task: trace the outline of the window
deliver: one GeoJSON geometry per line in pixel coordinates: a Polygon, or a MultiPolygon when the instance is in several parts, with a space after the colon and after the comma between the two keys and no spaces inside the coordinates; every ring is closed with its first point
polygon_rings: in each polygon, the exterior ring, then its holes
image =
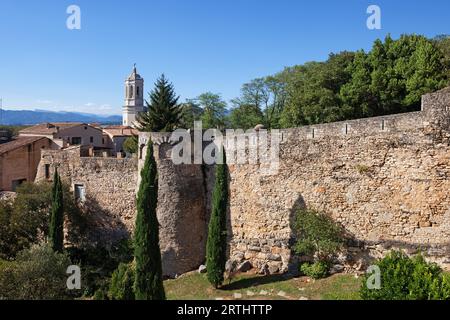
{"type": "Polygon", "coordinates": [[[134,90],[133,86],[130,86],[129,94],[129,98],[133,98],[133,88],[134,90]]]}
{"type": "Polygon", "coordinates": [[[81,184],[75,184],[74,187],[74,192],[75,200],[78,201],[83,202],[86,200],[85,193],[85,186],[81,184]]]}
{"type": "Polygon", "coordinates": [[[92,135],[90,138],[90,143],[93,143],[94,142],[94,138],[92,135]]]}
{"type": "Polygon", "coordinates": [[[137,97],[139,97],[140,93],[140,87],[136,87],[137,93],[137,97]]]}
{"type": "Polygon", "coordinates": [[[45,164],[45,177],[46,179],[50,179],[50,164],[45,164]]]}
{"type": "Polygon", "coordinates": [[[71,144],[74,145],[81,145],[82,140],[81,137],[72,137],[71,140],[71,144]]]}

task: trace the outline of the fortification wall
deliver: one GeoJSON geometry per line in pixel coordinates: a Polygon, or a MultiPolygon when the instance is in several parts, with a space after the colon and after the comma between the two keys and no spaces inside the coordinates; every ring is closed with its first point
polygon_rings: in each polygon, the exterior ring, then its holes
{"type": "Polygon", "coordinates": [[[81,204],[90,223],[86,235],[91,245],[110,245],[123,238],[130,237],[134,228],[135,206],[135,200],[137,181],[137,159],[133,158],[110,158],[80,157],[80,147],[72,147],[64,150],[43,150],[37,174],[36,181],[53,178],[54,170],[57,165],[62,180],[71,186],[73,192],[75,185],[83,186],[85,191],[85,200],[81,204]],[[46,176],[46,165],[49,165],[49,171],[46,176]]]}
{"type": "Polygon", "coordinates": [[[157,214],[160,227],[160,245],[162,257],[163,274],[172,277],[193,270],[205,261],[205,253],[207,229],[207,215],[205,195],[206,195],[205,174],[202,165],[189,164],[175,165],[171,159],[172,145],[168,143],[170,134],[164,133],[141,133],[139,139],[140,149],[139,172],[143,166],[149,138],[154,142],[154,154],[158,169],[158,201],[157,214]]]}
{"type": "Polygon", "coordinates": [[[450,263],[450,148],[449,144],[450,90],[446,89],[435,94],[425,96],[423,111],[403,114],[283,130],[280,148],[280,166],[277,175],[261,175],[261,165],[230,165],[231,213],[231,256],[238,260],[250,260],[255,267],[269,267],[271,272],[286,271],[293,261],[289,245],[293,241],[292,226],[295,213],[298,208],[311,208],[328,214],[341,224],[360,248],[353,248],[347,255],[347,260],[358,259],[365,252],[376,258],[392,247],[405,248],[412,252],[421,249],[441,263],[450,263]]]}

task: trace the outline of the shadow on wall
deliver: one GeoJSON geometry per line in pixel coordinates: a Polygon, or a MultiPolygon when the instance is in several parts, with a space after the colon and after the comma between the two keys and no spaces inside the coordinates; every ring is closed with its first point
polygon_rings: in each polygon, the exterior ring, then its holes
{"type": "Polygon", "coordinates": [[[129,239],[131,235],[124,224],[119,217],[115,216],[112,212],[104,208],[93,198],[87,195],[82,207],[83,213],[87,219],[86,238],[90,245],[95,245],[108,246],[124,239],[129,239]]]}
{"type": "MultiPolygon", "coordinates": [[[[354,234],[347,230],[343,224],[336,222],[341,231],[344,242],[344,247],[335,260],[335,264],[342,264],[352,266],[358,270],[364,270],[375,260],[384,257],[390,250],[401,250],[410,255],[420,254],[446,264],[450,264],[450,241],[438,244],[420,243],[407,242],[389,239],[384,239],[381,235],[379,240],[373,241],[365,241],[357,238],[354,234]]],[[[298,256],[293,249],[297,239],[295,233],[296,216],[299,210],[303,210],[308,209],[302,196],[300,194],[291,209],[289,218],[290,222],[291,236],[289,240],[289,246],[292,250],[288,264],[288,273],[295,276],[299,274],[299,263],[310,260],[312,257],[298,256]]]]}
{"type": "Polygon", "coordinates": [[[291,251],[290,256],[288,263],[288,273],[294,275],[299,275],[299,266],[302,258],[295,254],[293,248],[296,242],[295,228],[296,220],[296,216],[298,211],[307,209],[305,201],[302,195],[299,195],[293,205],[289,212],[289,223],[291,234],[289,240],[288,245],[291,251]]]}

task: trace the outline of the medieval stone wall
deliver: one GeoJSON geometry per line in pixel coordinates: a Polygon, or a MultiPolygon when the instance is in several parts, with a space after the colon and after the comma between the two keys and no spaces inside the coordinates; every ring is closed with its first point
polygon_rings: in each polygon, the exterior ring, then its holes
{"type": "Polygon", "coordinates": [[[231,198],[230,202],[232,237],[231,241],[232,257],[238,260],[250,260],[255,267],[268,266],[272,272],[287,270],[291,262],[292,225],[296,210],[300,208],[314,209],[328,214],[343,226],[350,236],[373,256],[379,256],[390,248],[407,248],[411,253],[420,249],[442,263],[450,263],[450,148],[449,143],[450,89],[425,96],[423,111],[411,113],[283,130],[280,148],[280,165],[278,173],[273,175],[261,175],[260,165],[230,165],[231,185],[231,198]]]}
{"type": "MultiPolygon", "coordinates": [[[[241,262],[248,259],[255,268],[264,268],[274,272],[283,272],[296,265],[290,248],[293,242],[293,221],[298,208],[314,209],[328,214],[344,227],[353,243],[343,259],[354,260],[367,254],[373,257],[379,257],[391,248],[404,248],[411,253],[421,250],[431,258],[445,265],[450,262],[450,87],[439,92],[423,97],[422,111],[395,115],[280,130],[279,167],[277,173],[267,174],[264,164],[230,164],[230,201],[228,217],[230,257],[241,262]]],[[[200,164],[174,165],[170,159],[174,142],[170,140],[170,133],[141,133],[139,159],[81,158],[79,148],[71,148],[61,151],[43,151],[37,179],[45,179],[45,164],[59,165],[61,174],[71,185],[80,184],[85,185],[87,199],[85,206],[95,218],[97,239],[111,241],[130,234],[134,225],[136,188],[139,182],[139,170],[145,161],[146,145],[150,137],[154,143],[159,177],[158,212],[163,268],[164,275],[173,276],[193,269],[205,261],[205,249],[212,191],[214,184],[214,167],[200,164]]]]}
{"type": "Polygon", "coordinates": [[[36,181],[53,178],[54,168],[57,167],[63,181],[69,184],[74,192],[74,185],[83,186],[85,191],[85,199],[81,204],[90,223],[86,236],[91,245],[109,245],[121,239],[129,237],[134,229],[135,203],[137,180],[137,158],[125,158],[121,159],[106,157],[80,157],[82,153],[79,146],[60,150],[43,150],[37,174],[36,181]],[[46,165],[49,165],[50,172],[46,175],[46,165]]]}

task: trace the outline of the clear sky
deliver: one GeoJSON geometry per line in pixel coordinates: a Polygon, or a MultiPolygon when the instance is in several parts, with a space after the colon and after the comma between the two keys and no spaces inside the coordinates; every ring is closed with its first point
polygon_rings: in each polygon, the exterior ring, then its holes
{"type": "Polygon", "coordinates": [[[446,0],[341,0],[161,0],[0,0],[0,95],[5,109],[47,109],[109,114],[120,114],[124,96],[123,82],[135,63],[146,82],[145,91],[149,91],[158,75],[164,72],[174,84],[176,90],[183,100],[207,91],[221,93],[226,100],[237,97],[241,84],[254,78],[276,73],[285,67],[313,60],[326,60],[328,53],[345,50],[370,49],[373,40],[391,33],[395,38],[404,33],[417,33],[432,37],[438,34],[450,34],[450,1],[446,0]],[[367,7],[372,4],[380,6],[382,13],[382,30],[370,30],[366,27],[367,7]],[[73,3],[81,8],[81,30],[66,29],[67,7],[73,3]]]}

